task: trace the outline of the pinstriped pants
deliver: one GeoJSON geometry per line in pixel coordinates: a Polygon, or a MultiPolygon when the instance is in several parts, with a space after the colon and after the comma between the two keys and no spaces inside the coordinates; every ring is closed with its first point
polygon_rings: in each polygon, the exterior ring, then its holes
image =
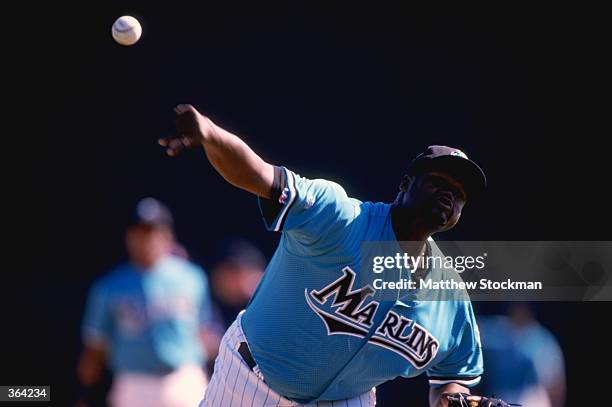
{"type": "Polygon", "coordinates": [[[350,399],[331,401],[322,401],[310,403],[306,405],[295,402],[281,396],[269,387],[243,360],[238,351],[239,342],[247,342],[240,325],[241,313],[228,329],[222,339],[218,355],[215,361],[214,372],[199,407],[372,407],[376,405],[375,388],[356,397],[350,399]]]}

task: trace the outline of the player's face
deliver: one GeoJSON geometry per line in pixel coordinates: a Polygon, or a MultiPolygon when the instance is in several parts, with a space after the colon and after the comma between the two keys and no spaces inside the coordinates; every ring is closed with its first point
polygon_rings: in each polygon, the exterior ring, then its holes
{"type": "Polygon", "coordinates": [[[409,186],[405,204],[416,209],[423,218],[431,222],[432,229],[436,232],[448,230],[455,226],[460,218],[462,209],[465,204],[467,199],[467,195],[461,183],[450,175],[444,172],[431,172],[414,177],[411,181],[409,186]]]}
{"type": "Polygon", "coordinates": [[[161,258],[170,253],[172,245],[172,233],[168,230],[164,228],[155,227],[143,225],[137,225],[129,228],[126,235],[126,247],[131,260],[138,265],[145,268],[151,267],[161,258]]]}

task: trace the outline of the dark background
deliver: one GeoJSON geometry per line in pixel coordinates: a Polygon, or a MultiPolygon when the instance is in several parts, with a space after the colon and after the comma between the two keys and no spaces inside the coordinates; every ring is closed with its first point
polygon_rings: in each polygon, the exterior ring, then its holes
{"type": "MultiPolygon", "coordinates": [[[[601,46],[603,26],[596,10],[555,9],[450,11],[433,13],[342,4],[309,6],[201,5],[197,8],[169,4],[159,9],[137,7],[37,8],[27,21],[28,30],[15,31],[9,38],[10,65],[16,72],[6,77],[17,89],[5,141],[5,188],[16,208],[5,213],[11,224],[9,254],[17,257],[17,266],[6,267],[2,286],[4,309],[0,372],[1,384],[51,384],[56,405],[69,405],[76,392],[74,369],[79,349],[79,322],[90,281],[124,257],[121,237],[132,207],[139,198],[152,195],[166,202],[175,212],[179,239],[205,268],[213,265],[220,241],[233,235],[252,239],[270,258],[279,236],[264,231],[253,197],[224,183],[198,151],[170,160],[156,144],[157,138],[171,134],[174,124],[173,105],[191,103],[222,125],[242,136],[263,158],[311,177],[325,177],[340,182],[351,195],[364,200],[392,201],[406,163],[429,144],[445,144],[460,147],[486,170],[490,186],[486,197],[465,207],[462,222],[442,238],[462,240],[606,240],[609,236],[608,162],[605,139],[609,134],[602,126],[602,62],[609,47],[601,46]],[[111,40],[110,27],[115,18],[126,13],[140,18],[144,31],[140,43],[124,48],[111,40]]],[[[539,319],[557,335],[566,355],[569,407],[600,399],[602,389],[597,384],[610,367],[604,328],[609,322],[610,303],[559,303],[537,303],[539,319]]],[[[380,386],[379,405],[425,404],[426,383],[420,380],[380,386]]],[[[500,304],[480,303],[475,306],[482,314],[499,310],[500,304]]]]}

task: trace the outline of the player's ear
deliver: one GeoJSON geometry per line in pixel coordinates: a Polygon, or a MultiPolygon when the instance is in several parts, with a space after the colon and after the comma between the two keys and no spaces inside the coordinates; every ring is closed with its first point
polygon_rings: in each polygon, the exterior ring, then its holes
{"type": "Polygon", "coordinates": [[[406,175],[403,176],[401,182],[399,186],[400,191],[407,191],[409,187],[412,177],[406,174],[406,175]]]}

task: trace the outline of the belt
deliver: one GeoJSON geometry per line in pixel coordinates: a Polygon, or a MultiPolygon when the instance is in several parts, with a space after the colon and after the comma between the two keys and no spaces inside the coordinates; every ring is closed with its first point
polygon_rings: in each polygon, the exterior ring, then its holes
{"type": "Polygon", "coordinates": [[[244,361],[249,367],[252,370],[256,368],[257,364],[254,359],[250,351],[246,342],[241,342],[238,349],[238,352],[241,356],[244,361]]]}
{"type": "Polygon", "coordinates": [[[241,342],[238,348],[238,352],[241,356],[244,361],[247,365],[256,375],[259,379],[265,382],[263,375],[252,355],[246,342],[241,342]]]}
{"type": "Polygon", "coordinates": [[[156,369],[149,371],[148,373],[154,376],[165,376],[177,370],[177,368],[169,366],[161,366],[156,369]]]}

